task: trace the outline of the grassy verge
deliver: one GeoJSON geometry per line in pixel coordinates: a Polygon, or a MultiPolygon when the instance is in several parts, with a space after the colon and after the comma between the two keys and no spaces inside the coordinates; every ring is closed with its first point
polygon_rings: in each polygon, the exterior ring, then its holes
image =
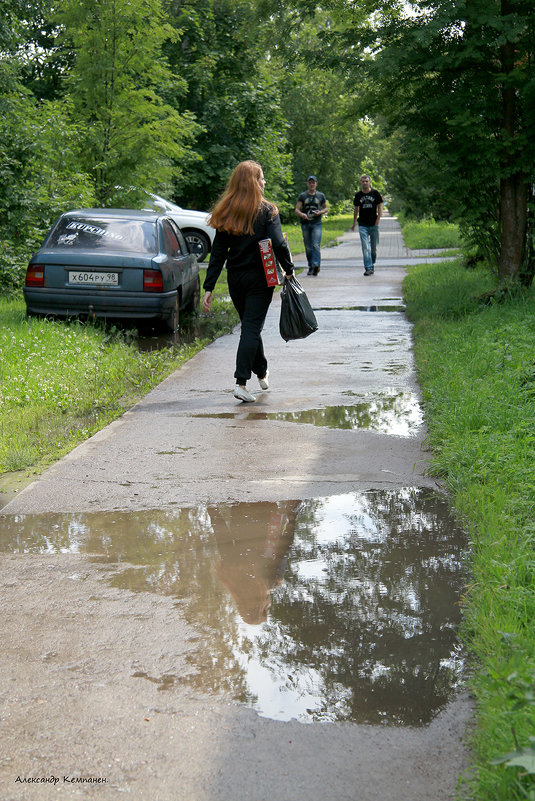
{"type": "Polygon", "coordinates": [[[469,533],[472,580],[464,599],[464,638],[472,655],[474,672],[471,682],[477,705],[477,722],[473,736],[474,770],[463,788],[463,797],[499,801],[535,798],[535,718],[535,370],[532,357],[535,350],[535,291],[508,295],[503,302],[488,303],[491,278],[484,272],[464,270],[458,262],[411,267],[404,284],[407,312],[414,322],[415,354],[433,455],[432,470],[446,482],[457,510],[469,533]],[[517,747],[521,753],[509,756],[517,747]]]}
{"type": "Polygon", "coordinates": [[[0,300],[0,485],[5,474],[21,471],[37,472],[116,418],[170,373],[218,336],[230,330],[237,322],[237,315],[225,297],[227,289],[223,276],[217,287],[211,317],[196,320],[195,334],[188,342],[146,351],[140,350],[133,339],[134,333],[100,325],[26,318],[22,299],[0,300]]]}
{"type": "Polygon", "coordinates": [[[456,249],[461,246],[461,241],[458,227],[456,224],[443,221],[435,221],[432,217],[418,221],[408,220],[399,215],[398,220],[401,225],[403,238],[406,246],[410,249],[426,249],[449,248],[456,249]]]}

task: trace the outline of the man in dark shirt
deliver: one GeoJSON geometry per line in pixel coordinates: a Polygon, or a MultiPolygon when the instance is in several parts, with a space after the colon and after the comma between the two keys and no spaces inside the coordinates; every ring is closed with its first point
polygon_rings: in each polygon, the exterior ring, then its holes
{"type": "Polygon", "coordinates": [[[360,180],[362,189],[354,195],[354,220],[351,228],[354,232],[358,217],[358,223],[364,263],[364,276],[373,275],[379,238],[379,224],[383,209],[383,199],[379,192],[371,187],[371,180],[369,175],[363,175],[360,180]]]}
{"type": "Polygon", "coordinates": [[[317,191],[317,179],[315,175],[310,175],[307,180],[307,191],[300,194],[298,198],[295,210],[301,221],[302,232],[308,265],[308,275],[316,275],[320,272],[321,258],[320,252],[322,229],[322,216],[328,211],[326,197],[322,192],[317,191]]]}

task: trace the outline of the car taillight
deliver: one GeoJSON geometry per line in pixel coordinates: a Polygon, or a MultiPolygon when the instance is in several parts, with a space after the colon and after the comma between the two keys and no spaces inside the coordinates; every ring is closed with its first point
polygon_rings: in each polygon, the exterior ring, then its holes
{"type": "Polygon", "coordinates": [[[159,292],[163,290],[163,276],[161,272],[157,270],[146,270],[143,271],[143,287],[144,291],[155,292],[159,292]]]}
{"type": "Polygon", "coordinates": [[[27,286],[33,286],[35,287],[44,286],[44,265],[34,264],[30,264],[27,269],[25,282],[27,286]]]}

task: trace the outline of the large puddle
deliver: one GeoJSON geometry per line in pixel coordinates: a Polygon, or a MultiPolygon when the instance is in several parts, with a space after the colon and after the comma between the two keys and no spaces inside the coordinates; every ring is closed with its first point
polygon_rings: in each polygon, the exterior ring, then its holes
{"type": "Polygon", "coordinates": [[[180,683],[208,692],[226,695],[275,720],[348,721],[377,724],[424,725],[446,705],[463,678],[463,658],[456,633],[460,617],[459,602],[466,579],[463,557],[467,539],[450,515],[445,498],[428,490],[411,488],[401,490],[355,493],[298,501],[224,504],[164,511],[82,514],[6,516],[1,521],[0,550],[15,553],[83,553],[106,566],[106,579],[118,588],[170,595],[199,635],[194,644],[191,675],[135,673],[137,678],[154,682],[162,692],[180,683]]]}
{"type": "Polygon", "coordinates": [[[304,423],[338,429],[367,430],[402,437],[415,436],[423,422],[423,415],[417,396],[412,392],[390,390],[380,393],[371,393],[362,401],[353,405],[333,406],[307,410],[275,412],[247,411],[196,414],[192,416],[203,418],[208,417],[222,419],[261,420],[275,420],[294,423],[304,423]]]}

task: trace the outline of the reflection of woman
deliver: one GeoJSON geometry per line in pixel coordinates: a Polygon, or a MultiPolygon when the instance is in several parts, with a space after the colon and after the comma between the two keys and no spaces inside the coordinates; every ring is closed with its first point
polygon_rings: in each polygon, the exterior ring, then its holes
{"type": "Polygon", "coordinates": [[[258,163],[249,160],[242,162],[234,169],[224,193],[214,206],[209,222],[217,230],[204,283],[205,294],[202,303],[203,312],[210,312],[213,290],[226,261],[230,296],[241,320],[241,331],[236,360],[236,369],[234,376],[236,380],[235,397],[245,402],[253,402],[257,399],[247,390],[246,385],[253,372],[257,375],[262,389],[268,389],[268,365],[264,352],[261,333],[273,293],[273,287],[267,287],[258,241],[271,238],[274,251],[287,276],[294,272],[289,249],[283,237],[277,206],[263,198],[265,183],[262,168],[258,163]]]}
{"type": "Polygon", "coordinates": [[[245,514],[243,505],[227,507],[224,515],[217,507],[209,508],[210,516],[220,555],[220,561],[216,568],[216,575],[229,591],[235,601],[239,613],[245,623],[256,624],[266,621],[270,604],[270,590],[282,582],[287,554],[293,540],[296,516],[299,502],[289,502],[283,504],[267,503],[247,504],[245,514]]]}

